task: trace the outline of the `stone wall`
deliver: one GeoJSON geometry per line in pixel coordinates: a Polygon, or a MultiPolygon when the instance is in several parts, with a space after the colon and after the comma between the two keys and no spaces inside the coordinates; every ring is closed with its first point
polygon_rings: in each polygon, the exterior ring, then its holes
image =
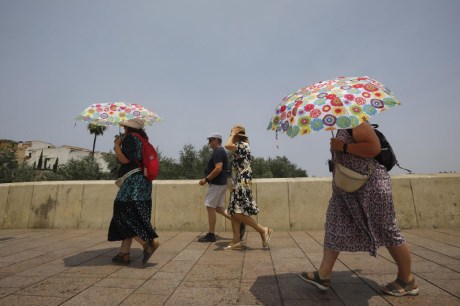
{"type": "MultiPolygon", "coordinates": [[[[113,201],[118,190],[113,181],[66,181],[64,182],[44,182],[0,184],[0,228],[7,229],[34,228],[90,228],[103,229],[108,228],[112,213],[113,201]]],[[[331,195],[331,178],[297,178],[293,179],[262,179],[254,180],[254,195],[261,212],[258,217],[259,222],[276,230],[293,231],[316,229],[323,229],[328,202],[331,195]]],[[[401,228],[449,228],[460,227],[460,174],[437,174],[435,175],[407,175],[393,176],[393,193],[398,222],[401,228]]],[[[160,231],[207,231],[207,212],[203,205],[205,191],[205,187],[199,186],[197,181],[154,181],[153,186],[153,199],[152,222],[160,231]]],[[[225,218],[218,216],[217,231],[231,231],[231,225],[225,218]]]]}

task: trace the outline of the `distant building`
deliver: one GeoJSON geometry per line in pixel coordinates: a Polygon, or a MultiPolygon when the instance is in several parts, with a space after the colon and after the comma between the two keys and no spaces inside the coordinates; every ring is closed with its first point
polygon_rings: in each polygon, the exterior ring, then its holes
{"type": "MultiPolygon", "coordinates": [[[[52,144],[40,141],[36,141],[16,142],[8,140],[0,140],[0,147],[11,148],[16,147],[16,153],[18,162],[24,162],[28,165],[45,170],[52,170],[57,160],[59,165],[67,163],[70,159],[79,159],[91,155],[92,151],[87,149],[78,147],[65,145],[60,147],[56,147],[52,144]],[[41,164],[39,168],[40,157],[42,157],[41,164]]],[[[101,172],[109,172],[108,166],[103,157],[103,152],[95,152],[94,157],[100,168],[101,172]]]]}

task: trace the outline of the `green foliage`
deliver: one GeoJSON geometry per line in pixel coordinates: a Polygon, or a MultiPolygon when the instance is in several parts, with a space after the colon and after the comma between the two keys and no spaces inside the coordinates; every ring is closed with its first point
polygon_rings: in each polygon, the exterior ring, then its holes
{"type": "Polygon", "coordinates": [[[172,180],[177,179],[178,175],[179,172],[180,174],[181,169],[180,165],[173,159],[168,157],[163,157],[163,156],[159,154],[160,169],[159,174],[157,179],[160,180],[172,180]]]}
{"type": "MultiPolygon", "coordinates": [[[[73,159],[64,164],[60,164],[56,161],[52,169],[46,170],[41,170],[25,165],[20,166],[16,160],[14,149],[4,149],[0,148],[0,183],[38,181],[85,180],[111,180],[116,179],[120,165],[114,153],[104,153],[103,157],[111,172],[107,173],[101,172],[99,166],[93,157],[89,156],[81,159],[73,159]]],[[[192,144],[186,144],[180,152],[180,156],[179,161],[165,156],[157,149],[160,162],[160,171],[157,180],[173,180],[190,179],[194,180],[203,178],[205,169],[212,154],[212,150],[205,144],[200,150],[196,150],[192,144]]],[[[299,177],[308,177],[307,172],[289,161],[286,156],[280,157],[266,159],[258,157],[255,157],[252,164],[253,178],[276,178],[299,177]]],[[[230,160],[232,155],[230,151],[230,160]]]]}
{"type": "Polygon", "coordinates": [[[37,176],[35,169],[33,169],[33,167],[23,164],[12,171],[12,182],[26,182],[35,181],[38,179],[37,176]]]}
{"type": "Polygon", "coordinates": [[[8,183],[13,181],[14,170],[18,168],[18,163],[16,160],[15,155],[15,151],[12,149],[8,148],[0,148],[0,183],[8,183]]]}
{"type": "Polygon", "coordinates": [[[33,168],[24,164],[20,166],[16,159],[15,149],[11,148],[0,148],[0,183],[23,182],[35,181],[37,177],[33,168]]]}
{"type": "Polygon", "coordinates": [[[45,177],[57,178],[61,178],[64,180],[98,180],[101,178],[101,174],[99,166],[95,160],[92,156],[88,156],[81,159],[72,159],[63,165],[59,166],[56,173],[50,173],[45,177]]]}
{"type": "Polygon", "coordinates": [[[107,165],[110,172],[108,173],[104,173],[103,175],[104,179],[110,180],[112,179],[116,179],[117,177],[120,164],[115,154],[111,152],[109,153],[102,153],[103,158],[107,165]]]}

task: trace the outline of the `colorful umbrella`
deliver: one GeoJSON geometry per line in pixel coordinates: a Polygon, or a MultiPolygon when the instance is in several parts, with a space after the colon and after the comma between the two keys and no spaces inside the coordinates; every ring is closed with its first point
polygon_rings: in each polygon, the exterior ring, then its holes
{"type": "Polygon", "coordinates": [[[323,130],[330,131],[341,129],[353,128],[374,115],[400,104],[400,103],[388,88],[374,79],[366,77],[340,77],[336,79],[321,82],[307,86],[284,98],[281,104],[276,107],[275,113],[266,129],[276,131],[282,131],[292,138],[298,135],[308,134],[314,131],[319,131],[323,130]]]}
{"type": "Polygon", "coordinates": [[[138,118],[143,120],[145,125],[150,126],[162,120],[157,114],[145,108],[139,104],[131,104],[123,102],[115,102],[113,103],[102,103],[94,104],[85,109],[76,119],[87,123],[102,126],[116,126],[123,121],[138,118]]]}

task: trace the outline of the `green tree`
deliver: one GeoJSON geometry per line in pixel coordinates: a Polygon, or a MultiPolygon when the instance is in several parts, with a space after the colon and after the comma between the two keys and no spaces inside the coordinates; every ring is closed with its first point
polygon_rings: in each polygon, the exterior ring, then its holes
{"type": "Polygon", "coordinates": [[[37,181],[38,177],[34,168],[30,166],[29,166],[24,163],[24,164],[18,166],[16,169],[12,170],[12,175],[13,177],[12,182],[26,182],[37,181]]]}
{"type": "Polygon", "coordinates": [[[254,158],[252,165],[253,177],[258,178],[277,178],[300,177],[309,177],[306,171],[297,167],[297,166],[289,161],[287,157],[283,156],[284,157],[277,156],[275,159],[269,158],[266,160],[262,158],[254,158]]]}
{"type": "Polygon", "coordinates": [[[104,160],[107,164],[107,166],[110,172],[103,175],[106,179],[116,179],[118,175],[118,171],[120,166],[120,164],[115,154],[111,152],[107,153],[102,153],[102,156],[104,160]]]}
{"type": "Polygon", "coordinates": [[[43,150],[42,150],[40,155],[37,167],[37,169],[42,169],[43,165],[43,150]]]}
{"type": "Polygon", "coordinates": [[[201,170],[199,170],[200,162],[198,155],[193,145],[187,143],[180,152],[180,157],[179,161],[180,165],[180,172],[179,179],[195,179],[203,175],[201,170]],[[197,174],[200,173],[200,175],[197,174]]]}
{"type": "Polygon", "coordinates": [[[258,178],[272,178],[273,174],[270,169],[268,161],[265,161],[265,159],[260,157],[255,157],[253,160],[252,165],[253,177],[258,178]]]}
{"type": "Polygon", "coordinates": [[[15,149],[11,148],[0,148],[0,183],[22,182],[35,181],[37,177],[33,168],[24,164],[20,165],[16,159],[16,154],[15,149]]]}
{"type": "Polygon", "coordinates": [[[198,161],[196,177],[194,178],[198,179],[202,178],[205,174],[205,169],[206,169],[213,152],[213,150],[207,145],[203,145],[203,146],[199,152],[197,153],[198,157],[198,161]]]}
{"type": "Polygon", "coordinates": [[[88,156],[81,159],[72,159],[63,165],[59,167],[56,173],[51,172],[45,176],[45,180],[51,179],[56,180],[98,180],[102,178],[102,174],[100,170],[99,166],[95,160],[92,156],[88,156]]]}
{"type": "Polygon", "coordinates": [[[181,170],[181,166],[172,158],[168,157],[163,157],[162,154],[159,154],[160,169],[159,171],[158,180],[173,180],[178,179],[178,174],[179,174],[181,170]]]}
{"type": "Polygon", "coordinates": [[[94,156],[96,141],[97,136],[101,135],[102,136],[104,132],[107,128],[106,126],[100,126],[93,124],[89,124],[87,128],[92,136],[94,133],[94,138],[92,152],[92,156],[94,156]]]}
{"type": "Polygon", "coordinates": [[[13,169],[14,170],[18,168],[18,163],[16,160],[15,152],[13,149],[7,148],[0,148],[0,183],[9,183],[13,181],[14,173],[13,169]]]}

